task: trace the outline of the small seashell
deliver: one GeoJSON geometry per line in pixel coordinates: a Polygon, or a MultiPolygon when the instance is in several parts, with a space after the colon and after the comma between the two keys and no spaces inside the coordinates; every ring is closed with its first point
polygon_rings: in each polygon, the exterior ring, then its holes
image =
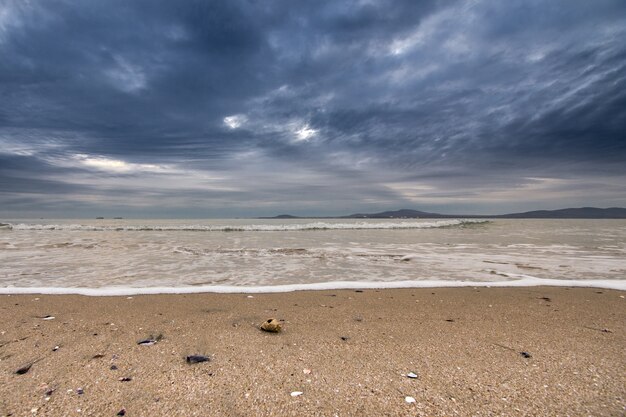
{"type": "Polygon", "coordinates": [[[413,372],[409,372],[406,376],[413,379],[418,378],[418,375],[413,372]]]}
{"type": "Polygon", "coordinates": [[[282,331],[282,326],[280,322],[276,319],[274,318],[270,318],[262,323],[260,327],[263,331],[277,333],[282,331]]]}
{"type": "Polygon", "coordinates": [[[47,315],[41,318],[44,320],[51,320],[55,319],[55,317],[50,315],[47,315]]]}
{"type": "Polygon", "coordinates": [[[416,403],[416,402],[415,398],[414,398],[410,396],[406,396],[405,398],[405,402],[410,404],[412,403],[416,403]]]}
{"type": "Polygon", "coordinates": [[[293,393],[292,391],[290,395],[293,397],[297,397],[303,394],[303,392],[299,391],[294,391],[293,393]]]}

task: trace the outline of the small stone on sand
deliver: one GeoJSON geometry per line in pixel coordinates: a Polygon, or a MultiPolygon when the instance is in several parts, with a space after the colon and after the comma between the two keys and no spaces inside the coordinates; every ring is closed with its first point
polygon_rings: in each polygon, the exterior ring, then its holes
{"type": "Polygon", "coordinates": [[[32,367],[33,363],[29,363],[21,367],[15,371],[15,374],[21,375],[27,373],[30,369],[32,367]]]}
{"type": "Polygon", "coordinates": [[[410,404],[412,403],[416,403],[416,402],[415,398],[414,398],[410,396],[406,396],[405,398],[405,402],[410,404]]]}
{"type": "Polygon", "coordinates": [[[190,355],[186,357],[186,362],[189,364],[193,364],[210,361],[210,359],[208,356],[200,355],[190,355]]]}
{"type": "Polygon", "coordinates": [[[297,397],[303,394],[303,392],[299,391],[294,391],[293,393],[292,391],[290,395],[293,397],[297,397]]]}

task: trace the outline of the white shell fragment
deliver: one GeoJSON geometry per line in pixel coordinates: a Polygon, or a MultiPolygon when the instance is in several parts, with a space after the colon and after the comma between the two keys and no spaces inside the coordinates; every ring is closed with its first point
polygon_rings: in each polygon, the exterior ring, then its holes
{"type": "Polygon", "coordinates": [[[56,318],[53,316],[48,315],[48,316],[43,317],[42,320],[53,320],[56,318]]]}
{"type": "Polygon", "coordinates": [[[292,391],[290,395],[293,397],[297,397],[303,394],[303,392],[299,391],[294,391],[293,393],[292,391]]]}
{"type": "Polygon", "coordinates": [[[413,379],[418,378],[418,375],[413,372],[409,372],[406,376],[413,379]]]}
{"type": "Polygon", "coordinates": [[[415,398],[414,398],[410,396],[406,396],[405,398],[405,402],[410,404],[412,403],[416,403],[416,402],[415,398]]]}

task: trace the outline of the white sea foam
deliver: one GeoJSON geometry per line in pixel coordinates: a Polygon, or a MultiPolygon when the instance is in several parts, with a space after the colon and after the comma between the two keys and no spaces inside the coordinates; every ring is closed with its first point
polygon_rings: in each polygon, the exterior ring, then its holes
{"type": "Polygon", "coordinates": [[[166,225],[138,225],[116,224],[99,225],[89,224],[52,224],[28,223],[4,224],[4,228],[12,230],[36,231],[40,230],[45,231],[132,231],[146,232],[151,231],[165,232],[170,231],[217,232],[301,231],[330,230],[381,230],[404,229],[418,229],[441,228],[488,223],[488,220],[465,219],[448,219],[450,220],[424,221],[380,222],[367,221],[338,223],[328,222],[294,223],[274,224],[253,224],[247,225],[243,224],[209,225],[198,224],[166,225]]]}
{"type": "Polygon", "coordinates": [[[245,294],[268,293],[282,293],[298,291],[360,289],[391,289],[414,288],[445,288],[468,287],[527,287],[542,286],[599,288],[626,291],[626,281],[620,280],[569,280],[543,279],[525,275],[518,275],[523,277],[515,280],[486,282],[433,280],[381,282],[355,281],[344,281],[266,286],[224,286],[216,285],[185,287],[117,287],[87,288],[59,287],[12,287],[0,288],[0,294],[8,295],[27,294],[44,294],[55,295],[68,294],[90,296],[119,296],[169,294],[218,293],[238,293],[245,294]]]}

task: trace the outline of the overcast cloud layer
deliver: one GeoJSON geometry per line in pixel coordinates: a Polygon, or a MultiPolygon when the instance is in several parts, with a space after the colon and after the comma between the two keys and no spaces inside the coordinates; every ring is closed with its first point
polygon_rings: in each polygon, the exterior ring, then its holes
{"type": "Polygon", "coordinates": [[[411,208],[453,213],[494,213],[575,206],[626,207],[626,1],[500,1],[244,1],[111,1],[0,0],[0,216],[234,217],[288,213],[318,215],[411,208]]]}

